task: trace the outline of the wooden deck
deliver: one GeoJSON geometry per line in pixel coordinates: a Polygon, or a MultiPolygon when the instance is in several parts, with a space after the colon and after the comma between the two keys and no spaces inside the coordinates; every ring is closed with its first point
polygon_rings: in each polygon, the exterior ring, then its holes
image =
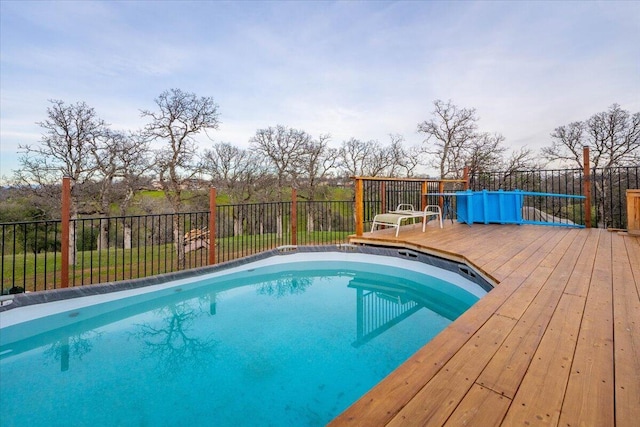
{"type": "Polygon", "coordinates": [[[430,223],[425,234],[416,226],[403,226],[397,239],[389,229],[351,239],[353,243],[406,247],[466,262],[498,283],[494,289],[423,348],[334,420],[330,425],[389,426],[426,425],[514,426],[520,425],[603,426],[639,426],[640,419],[640,238],[599,229],[572,229],[556,227],[476,224],[472,226],[448,223],[443,230],[430,223]]]}

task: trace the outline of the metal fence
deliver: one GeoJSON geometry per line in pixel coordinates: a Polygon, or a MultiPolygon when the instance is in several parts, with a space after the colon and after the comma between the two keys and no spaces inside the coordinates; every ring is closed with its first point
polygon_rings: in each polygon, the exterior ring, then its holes
{"type": "MultiPolygon", "coordinates": [[[[584,175],[582,169],[559,169],[554,170],[514,171],[508,173],[502,172],[489,172],[471,175],[469,181],[469,187],[474,191],[486,190],[491,191],[502,190],[506,191],[521,190],[527,192],[582,196],[584,188],[584,175]]],[[[585,225],[585,218],[584,201],[570,198],[548,196],[544,197],[537,197],[527,196],[524,201],[524,210],[529,218],[543,219],[550,223],[564,224],[568,221],[581,225],[585,225]]]]}
{"type": "MultiPolygon", "coordinates": [[[[640,166],[628,166],[630,167],[596,168],[590,170],[590,198],[592,226],[602,228],[624,229],[627,225],[626,189],[640,189],[640,166]]],[[[544,193],[552,193],[570,195],[584,195],[585,176],[582,169],[559,169],[555,170],[545,170],[498,172],[487,172],[469,175],[469,188],[475,191],[482,190],[519,190],[544,193]]],[[[568,200],[563,204],[561,200],[541,199],[533,207],[546,214],[563,216],[579,224],[583,224],[586,214],[583,203],[576,203],[568,200]]]]}
{"type": "Polygon", "coordinates": [[[465,188],[465,180],[435,180],[415,179],[407,180],[383,178],[356,178],[362,180],[362,223],[365,231],[370,228],[374,217],[377,214],[395,210],[399,204],[411,204],[417,211],[427,205],[442,204],[438,196],[428,196],[424,194],[460,191],[465,188]]]}
{"type": "MultiPolygon", "coordinates": [[[[444,207],[445,218],[456,219],[456,197],[448,198],[436,194],[451,193],[468,188],[472,190],[521,190],[531,192],[583,196],[586,181],[590,185],[591,225],[606,228],[627,228],[626,189],[640,188],[640,166],[592,170],[586,180],[583,171],[575,169],[483,173],[469,176],[468,180],[449,180],[356,178],[354,201],[306,201],[224,205],[215,208],[215,237],[210,245],[211,212],[200,212],[74,219],[70,221],[70,258],[68,274],[68,286],[76,286],[149,276],[239,258],[285,245],[308,245],[341,243],[346,241],[348,235],[368,230],[375,214],[395,209],[399,203],[408,203],[419,209],[428,204],[438,204],[444,207]],[[184,265],[178,261],[178,245],[184,245],[184,265]]],[[[0,294],[58,288],[62,286],[62,228],[60,220],[19,222],[0,224],[0,294]]],[[[534,219],[541,218],[546,222],[585,224],[585,203],[574,198],[545,196],[526,198],[524,204],[534,219]]]]}
{"type": "MultiPolygon", "coordinates": [[[[214,251],[215,262],[222,262],[272,249],[281,245],[302,244],[306,245],[344,243],[354,229],[353,201],[297,201],[294,210],[291,202],[283,202],[216,206],[215,212],[215,242],[211,248],[209,228],[210,212],[81,218],[70,221],[70,244],[69,286],[77,286],[143,277],[179,270],[177,242],[183,241],[185,257],[184,268],[192,268],[209,264],[210,251],[214,251]],[[294,225],[291,217],[296,217],[294,225]]],[[[61,221],[8,222],[0,225],[1,248],[0,261],[0,294],[61,288],[62,257],[61,252],[61,221]]]]}

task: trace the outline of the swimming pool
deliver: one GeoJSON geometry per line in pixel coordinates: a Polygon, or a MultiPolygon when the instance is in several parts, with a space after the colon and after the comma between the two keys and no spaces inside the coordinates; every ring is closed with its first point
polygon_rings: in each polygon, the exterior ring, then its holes
{"type": "Polygon", "coordinates": [[[324,425],[384,377],[487,292],[462,275],[408,259],[353,253],[336,252],[315,254],[297,253],[258,261],[230,269],[154,286],[18,308],[0,313],[0,397],[3,425],[280,425],[324,425]]]}

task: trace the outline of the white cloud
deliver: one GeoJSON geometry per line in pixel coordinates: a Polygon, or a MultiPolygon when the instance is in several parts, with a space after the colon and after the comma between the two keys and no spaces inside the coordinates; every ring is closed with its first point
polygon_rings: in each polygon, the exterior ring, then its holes
{"type": "Polygon", "coordinates": [[[36,143],[40,132],[34,123],[44,118],[49,99],[86,102],[117,129],[134,129],[143,125],[139,109],[153,109],[155,96],[172,87],[215,98],[220,107],[222,125],[210,137],[244,146],[257,129],[281,124],[306,130],[310,134],[331,133],[335,145],[351,137],[387,142],[388,134],[403,134],[409,146],[421,142],[415,126],[429,117],[435,99],[452,100],[459,106],[477,108],[481,130],[503,133],[511,145],[545,146],[554,127],[586,118],[616,102],[632,111],[640,111],[640,52],[639,3],[626,2],[585,3],[489,2],[308,3],[128,2],[2,2],[0,18],[0,102],[2,170],[16,166],[5,155],[26,139],[36,143]]]}

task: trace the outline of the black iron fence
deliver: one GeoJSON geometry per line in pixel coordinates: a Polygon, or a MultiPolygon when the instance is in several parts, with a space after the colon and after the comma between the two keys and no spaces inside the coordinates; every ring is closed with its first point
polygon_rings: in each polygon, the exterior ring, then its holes
{"type": "MultiPolygon", "coordinates": [[[[68,276],[70,287],[143,277],[210,264],[212,254],[215,262],[222,262],[264,251],[283,245],[300,244],[308,245],[342,243],[354,229],[353,201],[298,201],[295,206],[290,202],[283,202],[218,206],[215,210],[215,228],[214,239],[210,239],[210,212],[122,216],[74,219],[70,221],[70,242],[68,276]],[[184,264],[180,265],[177,244],[183,245],[184,264]]],[[[20,222],[0,224],[1,249],[0,258],[0,294],[51,289],[62,287],[61,221],[48,221],[20,222]]]]}
{"type": "MultiPolygon", "coordinates": [[[[456,198],[441,196],[463,190],[522,190],[526,192],[549,193],[580,196],[589,187],[591,225],[606,228],[627,228],[626,190],[640,188],[640,166],[592,170],[586,180],[582,171],[577,169],[485,173],[469,176],[468,180],[452,180],[356,178],[354,201],[308,201],[261,203],[217,206],[212,212],[200,212],[74,219],[70,221],[68,268],[62,262],[62,221],[32,221],[0,224],[0,294],[51,289],[63,286],[76,286],[142,277],[231,260],[286,245],[306,245],[344,243],[350,234],[368,231],[375,214],[392,210],[400,203],[410,203],[418,210],[429,204],[438,204],[444,208],[445,216],[453,221],[456,217],[456,198]],[[215,223],[214,236],[208,228],[215,223]]],[[[575,198],[545,196],[525,199],[529,220],[551,222],[585,224],[585,203],[575,198]]]]}
{"type": "MultiPolygon", "coordinates": [[[[362,212],[362,225],[364,231],[368,231],[376,214],[395,210],[399,204],[410,204],[417,210],[423,209],[426,205],[441,204],[442,200],[437,196],[424,196],[428,194],[459,191],[465,189],[465,180],[457,180],[401,179],[377,178],[355,178],[361,182],[362,190],[361,198],[362,212]]],[[[360,198],[356,193],[356,199],[360,198]]]]}
{"type": "MultiPolygon", "coordinates": [[[[596,168],[590,170],[590,199],[592,226],[602,228],[624,229],[627,225],[626,189],[640,189],[640,166],[630,166],[628,167],[596,168]]],[[[560,169],[556,170],[545,170],[498,172],[487,172],[469,175],[469,188],[475,191],[486,189],[490,191],[501,190],[509,191],[518,189],[525,191],[574,195],[584,195],[585,176],[582,169],[560,169]]],[[[576,223],[583,224],[586,214],[584,210],[584,203],[577,203],[567,200],[565,205],[560,200],[546,199],[539,201],[535,208],[549,215],[563,214],[576,223]]]]}
{"type": "Polygon", "coordinates": [[[627,228],[627,209],[626,190],[631,189],[640,189],[640,166],[601,169],[603,168],[593,169],[592,174],[592,203],[593,217],[595,218],[594,227],[604,228],[623,229],[627,228]]]}

